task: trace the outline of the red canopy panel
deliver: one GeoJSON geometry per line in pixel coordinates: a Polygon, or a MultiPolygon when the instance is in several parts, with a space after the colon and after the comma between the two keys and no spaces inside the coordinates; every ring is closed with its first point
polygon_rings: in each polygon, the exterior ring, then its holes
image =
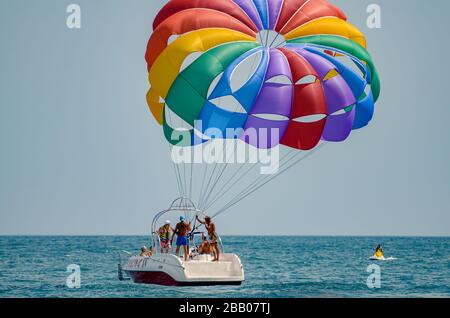
{"type": "MultiPolygon", "coordinates": [[[[326,116],[317,121],[311,122],[302,122],[298,120],[303,117],[315,115],[327,114],[326,100],[321,82],[317,79],[314,83],[294,85],[294,94],[293,105],[289,124],[285,134],[281,141],[282,144],[296,149],[305,150],[313,149],[320,141],[326,122],[326,116]]],[[[292,76],[294,84],[306,76],[312,75],[318,78],[318,74],[308,62],[303,57],[296,53],[287,49],[279,49],[287,58],[292,71],[292,76]]]]}
{"type": "Polygon", "coordinates": [[[236,4],[230,0],[222,0],[218,1],[214,0],[172,0],[165,5],[158,14],[155,19],[153,26],[154,30],[165,20],[169,17],[181,11],[194,8],[205,8],[214,10],[225,13],[233,17],[242,22],[254,31],[257,32],[259,31],[252,21],[244,11],[236,4]]]}
{"type": "Polygon", "coordinates": [[[170,36],[175,35],[181,35],[196,30],[207,28],[226,28],[238,31],[256,37],[256,33],[245,24],[225,13],[208,9],[200,8],[194,8],[181,11],[165,19],[155,30],[148,43],[145,57],[148,65],[148,69],[150,72],[151,67],[157,58],[167,46],[170,36]]]}
{"type": "Polygon", "coordinates": [[[280,14],[278,20],[277,24],[275,28],[275,31],[279,32],[293,16],[308,0],[284,0],[284,3],[280,14]]]}
{"type": "Polygon", "coordinates": [[[285,134],[281,140],[281,144],[292,148],[306,151],[314,148],[320,142],[322,135],[326,122],[326,117],[321,120],[316,122],[310,123],[303,123],[292,121],[291,120],[289,124],[285,134]]]}
{"type": "Polygon", "coordinates": [[[335,17],[339,18],[343,20],[347,20],[347,18],[343,11],[338,8],[330,3],[324,0],[312,0],[308,1],[298,0],[287,0],[288,3],[293,2],[297,3],[286,10],[286,16],[280,17],[277,26],[275,30],[283,34],[286,34],[291,31],[300,26],[305,24],[310,21],[323,17],[335,17]],[[297,6],[297,11],[292,9],[297,6]]]}

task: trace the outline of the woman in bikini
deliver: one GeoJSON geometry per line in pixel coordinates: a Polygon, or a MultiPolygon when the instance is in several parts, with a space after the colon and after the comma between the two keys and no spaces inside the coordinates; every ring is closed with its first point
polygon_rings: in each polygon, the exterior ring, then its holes
{"type": "Polygon", "coordinates": [[[210,243],[212,250],[214,256],[213,261],[219,261],[220,254],[219,243],[218,245],[219,236],[217,235],[216,228],[215,224],[214,224],[209,216],[205,217],[204,221],[201,221],[197,215],[196,217],[198,222],[199,222],[204,225],[207,230],[208,234],[208,239],[210,243]]]}

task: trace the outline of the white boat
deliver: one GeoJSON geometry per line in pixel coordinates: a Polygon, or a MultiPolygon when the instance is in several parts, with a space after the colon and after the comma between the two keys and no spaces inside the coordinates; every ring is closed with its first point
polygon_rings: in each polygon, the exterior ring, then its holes
{"type": "Polygon", "coordinates": [[[213,262],[211,255],[201,255],[197,253],[197,247],[195,243],[195,235],[200,233],[195,231],[195,226],[191,234],[190,245],[190,254],[188,262],[183,259],[172,254],[164,254],[160,252],[160,241],[157,232],[158,221],[164,216],[171,212],[182,213],[193,215],[197,215],[200,213],[189,199],[179,198],[173,202],[170,208],[157,214],[152,223],[152,246],[153,252],[152,256],[131,256],[124,265],[119,260],[119,279],[124,279],[124,272],[134,283],[143,284],[153,284],[171,286],[210,285],[240,285],[245,279],[243,266],[240,259],[236,254],[225,253],[220,239],[221,250],[220,261],[213,262]]]}
{"type": "Polygon", "coordinates": [[[144,284],[153,284],[171,286],[210,285],[240,285],[244,280],[244,274],[242,265],[238,257],[234,254],[221,254],[221,260],[213,263],[210,255],[199,255],[185,262],[175,255],[167,254],[158,254],[151,257],[146,257],[134,256],[129,259],[127,264],[122,269],[135,283],[144,284]]]}

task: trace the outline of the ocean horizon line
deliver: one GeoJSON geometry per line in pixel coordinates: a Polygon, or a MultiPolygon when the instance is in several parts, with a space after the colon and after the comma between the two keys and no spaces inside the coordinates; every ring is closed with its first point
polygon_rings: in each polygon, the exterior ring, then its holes
{"type": "MultiPolygon", "coordinates": [[[[300,234],[225,234],[220,237],[290,237],[319,238],[371,238],[369,237],[378,238],[450,238],[450,235],[371,235],[357,234],[359,235],[327,234],[302,235],[300,234]]],[[[148,237],[148,234],[79,234],[0,234],[0,238],[21,237],[125,237],[148,237]]]]}

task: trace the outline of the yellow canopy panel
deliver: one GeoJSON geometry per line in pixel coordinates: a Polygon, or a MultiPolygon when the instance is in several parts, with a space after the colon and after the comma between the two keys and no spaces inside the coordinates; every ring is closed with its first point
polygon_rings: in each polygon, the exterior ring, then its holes
{"type": "Polygon", "coordinates": [[[309,22],[293,30],[285,35],[286,40],[289,40],[306,36],[317,35],[337,35],[351,40],[366,48],[366,41],[363,33],[351,24],[345,21],[338,18],[332,17],[324,17],[309,22]]]}
{"type": "Polygon", "coordinates": [[[164,103],[161,103],[159,94],[154,90],[151,87],[147,94],[147,102],[149,106],[150,110],[154,117],[161,126],[163,123],[163,115],[164,103]]]}
{"type": "Polygon", "coordinates": [[[215,28],[203,29],[186,34],[180,37],[164,50],[155,62],[149,73],[149,80],[153,90],[159,94],[165,100],[172,84],[178,75],[182,65],[187,56],[195,52],[204,52],[214,47],[224,43],[236,41],[247,41],[256,42],[255,38],[241,32],[225,29],[215,28]]]}

